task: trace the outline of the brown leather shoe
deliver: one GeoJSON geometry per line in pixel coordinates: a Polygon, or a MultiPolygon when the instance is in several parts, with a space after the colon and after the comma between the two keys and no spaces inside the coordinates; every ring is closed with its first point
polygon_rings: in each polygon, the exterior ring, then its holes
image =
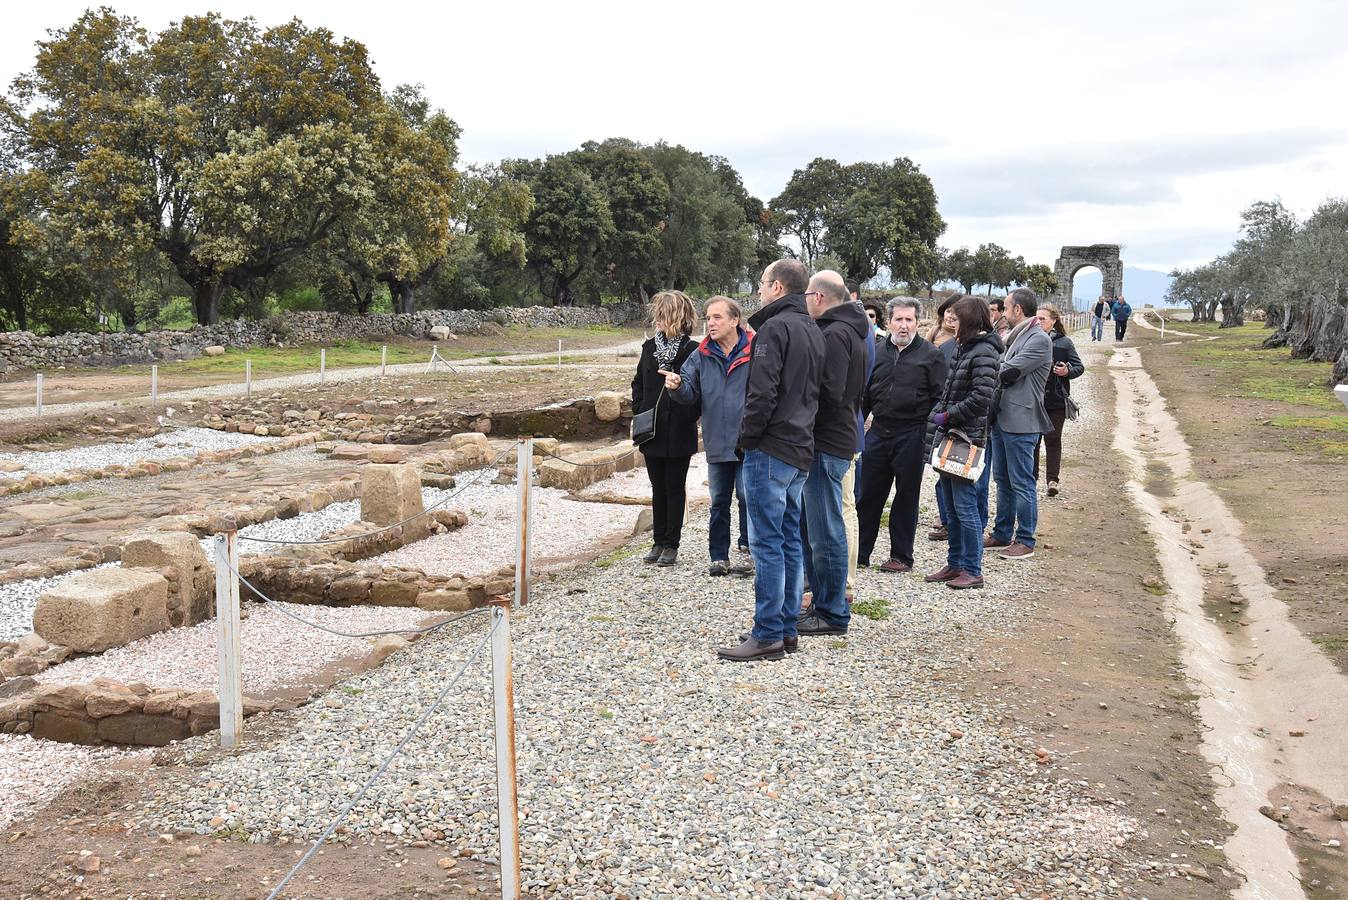
{"type": "Polygon", "coordinates": [[[934,541],[949,541],[948,528],[944,525],[940,525],[928,532],[928,539],[934,541]]]}
{"type": "Polygon", "coordinates": [[[961,572],[957,577],[946,582],[946,586],[951,589],[959,590],[972,589],[980,589],[984,587],[984,579],[980,576],[974,576],[961,572]]]}
{"type": "Polygon", "coordinates": [[[984,538],[983,545],[985,549],[995,549],[1009,547],[1012,543],[1012,541],[996,539],[990,535],[984,538]]]}
{"type": "Polygon", "coordinates": [[[905,573],[912,571],[912,566],[894,558],[890,558],[878,567],[880,571],[891,573],[905,573]]]}
{"type": "Polygon", "coordinates": [[[956,569],[946,565],[940,569],[925,576],[925,581],[929,583],[943,583],[948,582],[964,574],[962,570],[956,569]]]}
{"type": "Polygon", "coordinates": [[[998,554],[1001,558],[1008,559],[1026,559],[1034,556],[1034,549],[1018,542],[1014,542],[1009,545],[998,554]]]}

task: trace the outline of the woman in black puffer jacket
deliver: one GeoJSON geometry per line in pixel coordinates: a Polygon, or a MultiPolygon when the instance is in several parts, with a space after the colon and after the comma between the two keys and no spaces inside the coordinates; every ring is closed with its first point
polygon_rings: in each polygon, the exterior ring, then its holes
{"type": "MultiPolygon", "coordinates": [[[[928,431],[927,457],[933,447],[938,446],[949,429],[958,429],[974,444],[986,449],[988,415],[998,381],[998,371],[1003,348],[1001,340],[992,329],[989,308],[982,299],[964,296],[952,308],[959,321],[957,337],[958,345],[942,397],[933,408],[928,431]]],[[[942,582],[952,589],[982,588],[983,533],[986,523],[985,514],[979,511],[978,485],[941,473],[937,485],[947,513],[948,553],[946,566],[926,576],[927,582],[942,582]]]]}
{"type": "MultiPolygon", "coordinates": [[[[1059,493],[1059,480],[1062,452],[1062,434],[1066,419],[1067,402],[1070,395],[1070,381],[1084,374],[1084,366],[1071,340],[1067,335],[1058,310],[1051,305],[1041,305],[1036,314],[1042,328],[1051,335],[1053,363],[1045,387],[1044,407],[1054,427],[1053,431],[1041,436],[1041,443],[1045,449],[1046,461],[1047,496],[1054,497],[1059,493]]],[[[1035,457],[1034,476],[1037,483],[1039,475],[1039,455],[1037,446],[1035,457]]]]}
{"type": "Polygon", "coordinates": [[[684,362],[698,345],[689,337],[696,323],[696,311],[691,299],[682,291],[661,291],[651,299],[651,320],[657,333],[644,343],[632,386],[633,415],[656,408],[655,436],[640,447],[651,484],[654,542],[652,548],[643,559],[647,564],[676,565],[686,501],[686,480],[691,458],[698,450],[697,422],[700,412],[700,406],[681,404],[666,396],[664,372],[679,373],[684,362]]]}

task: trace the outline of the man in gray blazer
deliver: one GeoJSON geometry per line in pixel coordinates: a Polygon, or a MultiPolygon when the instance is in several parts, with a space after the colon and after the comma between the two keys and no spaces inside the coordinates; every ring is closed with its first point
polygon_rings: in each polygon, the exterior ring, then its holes
{"type": "Polygon", "coordinates": [[[1034,460],[1040,436],[1054,429],[1044,407],[1045,386],[1052,362],[1052,340],[1036,320],[1038,297],[1029,288],[1017,288],[1006,297],[1007,319],[1011,326],[999,371],[1000,385],[990,413],[990,458],[993,478],[997,486],[997,507],[993,530],[984,542],[985,548],[1001,548],[1000,556],[1009,559],[1024,559],[1033,556],[1037,523],[1037,485],[1034,473],[1034,460]]]}

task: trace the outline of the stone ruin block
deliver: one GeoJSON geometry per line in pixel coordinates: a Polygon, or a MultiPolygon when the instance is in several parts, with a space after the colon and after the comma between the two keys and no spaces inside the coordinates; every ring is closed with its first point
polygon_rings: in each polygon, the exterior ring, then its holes
{"type": "Polygon", "coordinates": [[[488,465],[496,458],[486,434],[475,432],[453,434],[448,441],[448,452],[455,468],[474,468],[488,465]]]}
{"type": "Polygon", "coordinates": [[[178,574],[177,582],[170,580],[167,604],[169,626],[195,625],[214,616],[214,570],[199,542],[193,535],[183,532],[160,533],[135,535],[122,547],[122,564],[129,568],[174,569],[178,574]]]}
{"type": "Polygon", "coordinates": [[[621,417],[623,396],[613,391],[601,391],[595,395],[594,400],[595,416],[599,421],[608,422],[616,421],[621,417]]]}
{"type": "Polygon", "coordinates": [[[570,491],[578,491],[592,484],[603,480],[619,472],[627,471],[642,464],[639,454],[631,453],[632,446],[630,441],[625,441],[613,446],[589,451],[564,451],[558,454],[583,465],[548,457],[539,467],[539,485],[543,487],[553,487],[570,491]]]}
{"type": "MultiPolygon", "coordinates": [[[[385,527],[404,520],[424,511],[420,475],[414,466],[407,464],[369,464],[363,471],[360,494],[362,521],[385,527]]],[[[423,515],[403,525],[402,531],[404,542],[420,539],[430,533],[430,519],[423,515]]]]}
{"type": "Polygon", "coordinates": [[[40,596],[34,616],[34,629],[43,639],[79,652],[101,652],[168,628],[168,581],[157,571],[109,568],[91,571],[74,576],[40,596]]]}

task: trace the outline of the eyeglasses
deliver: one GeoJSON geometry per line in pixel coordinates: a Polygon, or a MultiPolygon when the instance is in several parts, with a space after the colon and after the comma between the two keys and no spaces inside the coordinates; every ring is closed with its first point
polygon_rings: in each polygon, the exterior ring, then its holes
{"type": "Polygon", "coordinates": [[[778,279],[768,279],[759,281],[760,286],[767,286],[775,282],[778,279]]]}
{"type": "Polygon", "coordinates": [[[803,296],[808,297],[814,295],[822,296],[822,292],[816,291],[806,291],[803,296]]]}

